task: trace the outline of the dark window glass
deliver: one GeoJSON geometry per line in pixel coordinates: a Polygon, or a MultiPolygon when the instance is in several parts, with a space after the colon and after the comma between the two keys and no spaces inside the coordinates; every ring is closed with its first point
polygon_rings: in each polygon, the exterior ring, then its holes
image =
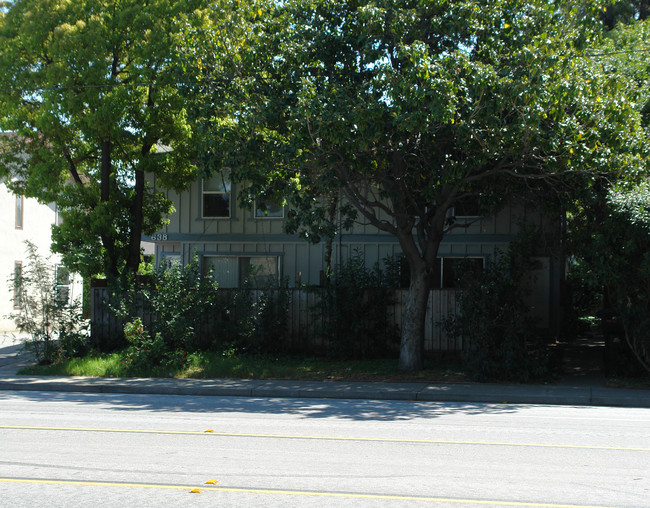
{"type": "Polygon", "coordinates": [[[453,215],[456,217],[480,217],[480,210],[478,196],[471,196],[458,201],[454,204],[454,208],[453,215]]]}
{"type": "Polygon", "coordinates": [[[202,218],[226,218],[230,217],[230,202],[231,186],[225,174],[217,174],[210,178],[202,180],[202,218]]]}
{"type": "Polygon", "coordinates": [[[256,202],[255,218],[282,218],[284,214],[283,207],[275,202],[268,200],[261,200],[259,198],[256,202]]]}
{"type": "Polygon", "coordinates": [[[465,277],[475,277],[481,273],[483,269],[483,258],[443,258],[442,288],[455,288],[459,287],[461,280],[465,277]]]}
{"type": "Polygon", "coordinates": [[[203,217],[208,218],[219,218],[230,217],[230,194],[215,193],[213,194],[203,194],[203,217]]]}

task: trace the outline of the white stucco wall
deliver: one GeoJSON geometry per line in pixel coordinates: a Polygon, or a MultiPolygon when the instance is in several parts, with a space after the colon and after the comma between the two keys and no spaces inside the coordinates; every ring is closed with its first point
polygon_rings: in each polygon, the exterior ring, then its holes
{"type": "MultiPolygon", "coordinates": [[[[22,262],[24,269],[27,264],[25,240],[29,240],[37,246],[41,254],[45,257],[50,256],[51,228],[56,219],[56,209],[54,204],[46,205],[39,204],[35,199],[23,199],[23,212],[22,229],[16,229],[16,196],[9,192],[4,184],[0,182],[0,332],[14,331],[16,325],[7,316],[14,311],[13,296],[13,286],[9,280],[13,275],[15,263],[22,262]]],[[[70,286],[74,296],[80,296],[82,288],[78,280],[70,286]]],[[[57,256],[51,256],[51,261],[54,265],[58,260],[57,256]]]]}

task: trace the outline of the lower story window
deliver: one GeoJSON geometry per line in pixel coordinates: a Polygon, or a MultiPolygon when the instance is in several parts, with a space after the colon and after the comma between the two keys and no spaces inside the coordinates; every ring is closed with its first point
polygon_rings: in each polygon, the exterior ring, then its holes
{"type": "Polygon", "coordinates": [[[174,253],[162,253],[160,265],[162,267],[168,268],[181,265],[181,255],[174,253]]]}
{"type": "MultiPolygon", "coordinates": [[[[432,289],[447,289],[458,288],[463,278],[467,276],[475,276],[483,271],[484,263],[484,258],[456,257],[445,257],[441,258],[436,258],[434,268],[432,272],[432,289]]],[[[409,288],[410,277],[409,268],[405,256],[400,256],[399,262],[400,288],[409,288]]]]}
{"type": "Polygon", "coordinates": [[[261,288],[271,286],[278,286],[280,282],[280,256],[262,256],[204,256],[203,261],[203,273],[212,275],[221,288],[233,288],[242,287],[247,284],[253,288],[261,288]]]}
{"type": "Polygon", "coordinates": [[[70,295],[70,272],[65,266],[61,265],[56,265],[56,272],[55,276],[56,280],[56,292],[58,302],[66,305],[69,301],[70,295]]]}
{"type": "Polygon", "coordinates": [[[474,278],[483,271],[484,263],[483,258],[442,258],[442,269],[441,271],[442,283],[439,287],[446,288],[458,288],[461,284],[463,278],[467,277],[474,278]]]}
{"type": "Polygon", "coordinates": [[[22,261],[16,261],[14,265],[13,290],[13,303],[14,309],[21,309],[22,291],[22,277],[23,273],[22,268],[22,261]]]}

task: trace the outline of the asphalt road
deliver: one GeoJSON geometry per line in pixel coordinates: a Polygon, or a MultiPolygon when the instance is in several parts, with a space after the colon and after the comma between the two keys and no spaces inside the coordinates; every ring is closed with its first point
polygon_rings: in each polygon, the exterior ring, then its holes
{"type": "Polygon", "coordinates": [[[0,391],[0,507],[243,506],[502,506],[549,507],[576,506],[650,507],[650,409],[421,402],[308,399],[270,399],[0,391]]]}

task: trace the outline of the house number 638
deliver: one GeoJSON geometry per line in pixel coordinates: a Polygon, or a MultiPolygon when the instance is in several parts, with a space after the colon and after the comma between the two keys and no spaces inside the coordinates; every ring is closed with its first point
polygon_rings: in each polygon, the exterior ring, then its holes
{"type": "Polygon", "coordinates": [[[166,234],[155,234],[151,237],[153,241],[165,241],[168,239],[168,235],[166,234]]]}

